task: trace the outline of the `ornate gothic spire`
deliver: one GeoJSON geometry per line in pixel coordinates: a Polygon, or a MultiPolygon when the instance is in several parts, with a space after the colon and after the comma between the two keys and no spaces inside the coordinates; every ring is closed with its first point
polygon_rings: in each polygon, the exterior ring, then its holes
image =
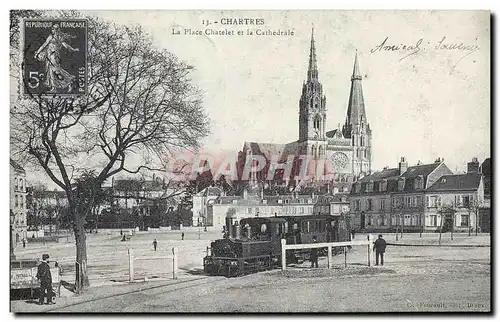
{"type": "Polygon", "coordinates": [[[315,79],[317,79],[318,75],[317,64],[316,54],[314,36],[314,27],[312,27],[311,38],[310,52],[309,59],[308,76],[308,80],[315,79]]]}

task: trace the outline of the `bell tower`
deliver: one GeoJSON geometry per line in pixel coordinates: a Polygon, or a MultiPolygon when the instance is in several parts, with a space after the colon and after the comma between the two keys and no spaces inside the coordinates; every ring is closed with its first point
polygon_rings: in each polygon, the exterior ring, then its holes
{"type": "Polygon", "coordinates": [[[326,133],[325,129],[326,125],[326,98],[323,94],[322,89],[322,84],[319,82],[314,35],[314,28],[312,28],[308,68],[306,81],[303,83],[301,96],[299,102],[299,137],[298,141],[303,154],[312,154],[315,156],[322,156],[325,152],[326,133]]]}

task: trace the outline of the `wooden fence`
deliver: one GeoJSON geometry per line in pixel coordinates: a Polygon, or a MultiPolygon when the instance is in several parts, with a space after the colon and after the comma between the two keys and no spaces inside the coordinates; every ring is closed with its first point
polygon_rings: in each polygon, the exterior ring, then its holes
{"type": "Polygon", "coordinates": [[[286,251],[289,250],[303,249],[324,248],[328,248],[328,253],[327,257],[328,261],[328,269],[331,269],[333,264],[332,255],[332,247],[344,247],[344,262],[345,268],[347,265],[347,246],[363,245],[367,245],[367,260],[368,266],[371,266],[371,250],[373,239],[371,235],[368,235],[366,240],[349,241],[339,242],[314,243],[308,244],[287,244],[285,239],[281,239],[282,261],[282,271],[286,270],[286,251]]]}

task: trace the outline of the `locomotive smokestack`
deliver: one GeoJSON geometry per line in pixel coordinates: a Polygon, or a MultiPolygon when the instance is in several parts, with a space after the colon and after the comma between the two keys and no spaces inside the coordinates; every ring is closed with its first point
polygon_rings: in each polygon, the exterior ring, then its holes
{"type": "Polygon", "coordinates": [[[241,239],[241,227],[237,221],[236,221],[234,225],[234,233],[233,238],[236,239],[241,239]]]}

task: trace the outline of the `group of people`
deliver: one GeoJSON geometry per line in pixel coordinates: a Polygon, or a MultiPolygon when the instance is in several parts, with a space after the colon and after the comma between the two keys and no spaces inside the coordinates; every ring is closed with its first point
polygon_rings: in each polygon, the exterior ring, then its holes
{"type": "MultiPolygon", "coordinates": [[[[383,266],[384,264],[384,255],[386,248],[387,244],[385,240],[383,239],[383,235],[379,234],[381,235],[378,235],[378,239],[373,243],[373,252],[375,252],[376,256],[376,266],[380,265],[383,266]]],[[[318,248],[312,248],[310,254],[311,268],[318,268],[318,248]]],[[[317,243],[317,241],[316,236],[313,236],[313,243],[317,243]]],[[[354,239],[354,231],[352,231],[352,235],[354,239]]]]}

